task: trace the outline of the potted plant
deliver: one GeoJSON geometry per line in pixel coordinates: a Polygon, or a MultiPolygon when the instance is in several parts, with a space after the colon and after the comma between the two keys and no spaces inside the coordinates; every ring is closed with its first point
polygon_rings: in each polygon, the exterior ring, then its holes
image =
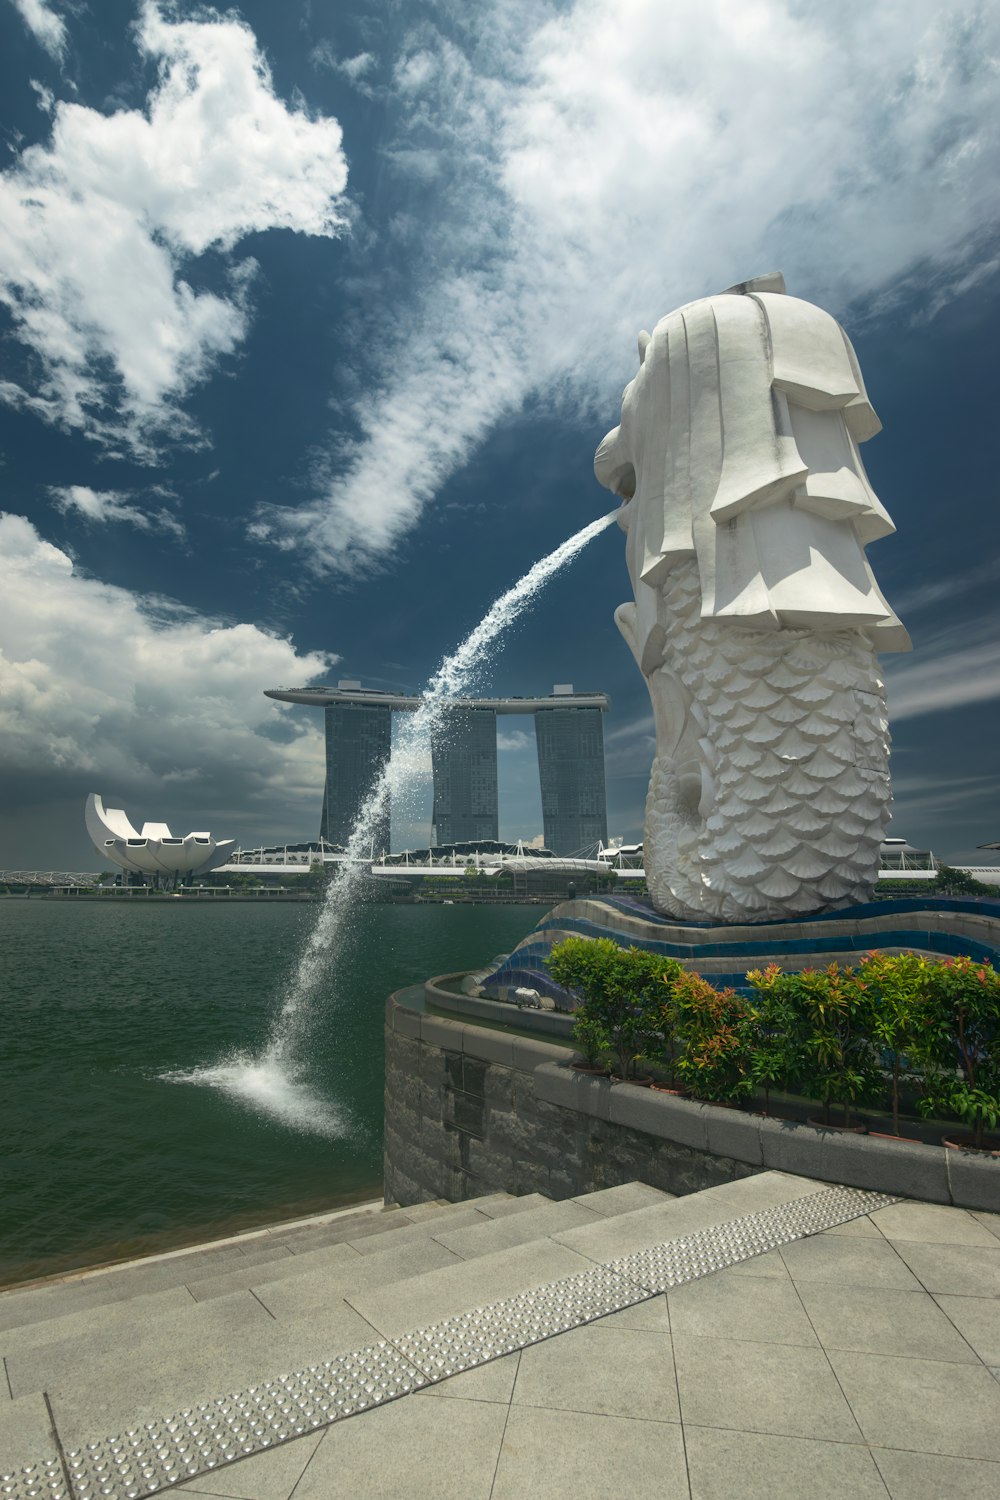
{"type": "Polygon", "coordinates": [[[583,1055],[583,1062],[575,1062],[571,1065],[579,1071],[597,1074],[606,1075],[608,1070],[601,1059],[609,1049],[609,1041],[602,1025],[588,1011],[586,1004],[577,1011],[573,1032],[573,1038],[583,1055]]]}
{"type": "Polygon", "coordinates": [[[966,955],[928,966],[927,981],[916,1002],[914,1020],[915,1048],[925,1065],[923,1093],[918,1106],[924,1116],[945,1112],[971,1127],[971,1135],[946,1138],[945,1145],[983,1150],[992,1149],[984,1140],[985,1128],[995,1129],[1000,1112],[1000,977],[990,964],[979,963],[966,955]]]}
{"type": "Polygon", "coordinates": [[[632,1081],[636,1059],[649,1053],[660,1039],[657,1029],[657,1004],[664,971],[677,963],[644,949],[622,948],[611,939],[591,939],[572,937],[553,947],[546,962],[556,982],[582,996],[585,1019],[601,1031],[604,1047],[615,1055],[619,1079],[632,1081]]]}
{"type": "Polygon", "coordinates": [[[881,1053],[881,1061],[889,1075],[893,1138],[913,1141],[913,1137],[902,1137],[900,1129],[900,1083],[915,1048],[914,1018],[919,999],[926,988],[930,966],[927,959],[914,953],[890,954],[871,950],[857,971],[858,982],[867,988],[870,997],[869,1022],[873,1041],[881,1053]]]}
{"type": "Polygon", "coordinates": [[[699,974],[689,972],[681,975],[674,984],[674,1005],[680,1051],[676,1069],[697,1098],[713,1103],[734,1104],[754,1089],[749,1069],[752,1038],[751,1008],[747,998],[731,988],[717,990],[699,974]]]}
{"type": "Polygon", "coordinates": [[[771,1090],[791,1091],[803,1070],[802,1024],[794,1003],[794,976],[784,974],[777,964],[772,963],[763,970],[750,970],[745,977],[752,988],[752,1022],[753,1036],[748,1071],[754,1087],[764,1094],[763,1114],[769,1115],[771,1090]]]}
{"type": "Polygon", "coordinates": [[[867,990],[858,984],[854,970],[833,963],[823,970],[806,969],[797,974],[787,975],[792,1001],[803,1024],[802,1046],[803,1066],[801,1084],[810,1097],[818,1099],[824,1107],[822,1124],[825,1128],[864,1131],[864,1125],[851,1125],[851,1109],[876,1097],[879,1083],[877,1062],[866,1024],[870,1003],[867,990]],[[843,1107],[843,1121],[834,1123],[831,1117],[834,1103],[843,1107]]]}

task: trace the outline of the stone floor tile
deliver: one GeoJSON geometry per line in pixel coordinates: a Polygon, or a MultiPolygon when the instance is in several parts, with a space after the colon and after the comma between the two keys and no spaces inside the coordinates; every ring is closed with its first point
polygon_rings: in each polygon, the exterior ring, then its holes
{"type": "MultiPolygon", "coordinates": [[[[6,1472],[39,1462],[56,1454],[57,1446],[45,1400],[41,1393],[33,1393],[18,1399],[0,1401],[0,1472],[6,1472]]],[[[6,1381],[3,1386],[6,1397],[6,1381]]]]}
{"type": "Polygon", "coordinates": [[[222,1497],[226,1500],[288,1500],[324,1434],[320,1432],[303,1437],[197,1477],[167,1493],[188,1493],[222,1497]]]}
{"type": "Polygon", "coordinates": [[[193,1306],[194,1300],[186,1287],[175,1287],[133,1299],[127,1299],[85,1308],[62,1316],[24,1325],[0,1332],[0,1355],[7,1357],[46,1345],[86,1336],[93,1333],[99,1336],[104,1329],[138,1324],[145,1319],[193,1306]]]}
{"type": "Polygon", "coordinates": [[[778,1171],[766,1171],[718,1185],[698,1195],[706,1201],[715,1201],[725,1206],[727,1217],[736,1217],[744,1214],[763,1211],[824,1190],[827,1185],[817,1181],[778,1171]]]}
{"type": "Polygon", "coordinates": [[[886,1500],[885,1487],[870,1453],[861,1446],[757,1433],[729,1431],[686,1425],[685,1436],[692,1500],[805,1500],[886,1500]]]}
{"type": "Polygon", "coordinates": [[[837,1237],[860,1238],[879,1240],[883,1238],[881,1232],[876,1226],[870,1216],[864,1215],[859,1218],[851,1220],[823,1231],[824,1235],[837,1237]]]}
{"type": "Polygon", "coordinates": [[[793,1280],[800,1282],[809,1281],[848,1286],[893,1287],[918,1291],[919,1283],[900,1259],[895,1248],[883,1240],[877,1242],[863,1238],[828,1237],[821,1235],[783,1246],[779,1252],[793,1280]]]}
{"type": "Polygon", "coordinates": [[[729,1268],[729,1274],[736,1276],[789,1280],[789,1272],[777,1249],[753,1257],[747,1261],[741,1262],[729,1268]]]}
{"type": "Polygon", "coordinates": [[[606,1329],[599,1323],[570,1331],[522,1351],[512,1399],[512,1406],[536,1406],[662,1421],[677,1421],[679,1417],[672,1351],[669,1336],[660,1332],[626,1329],[606,1329]]]}
{"type": "MultiPolygon", "coordinates": [[[[501,1192],[476,1199],[472,1205],[488,1218],[498,1218],[529,1211],[534,1208],[541,1207],[551,1201],[542,1194],[537,1192],[516,1196],[501,1192]]],[[[412,1217],[415,1210],[408,1208],[405,1212],[412,1217]]]]}
{"type": "Polygon", "coordinates": [[[594,1326],[613,1329],[635,1329],[662,1332],[670,1332],[670,1321],[666,1295],[659,1295],[607,1316],[599,1320],[594,1326]]]}
{"type": "Polygon", "coordinates": [[[887,1239],[926,1243],[984,1245],[996,1249],[996,1241],[989,1229],[971,1214],[959,1208],[904,1201],[876,1211],[870,1219],[887,1239]]]}
{"type": "Polygon", "coordinates": [[[688,1495],[683,1439],[677,1423],[630,1420],[626,1418],[515,1406],[510,1410],[491,1500],[613,1500],[627,1496],[661,1496],[676,1500],[688,1495]]]}
{"type": "Polygon", "coordinates": [[[670,1290],[667,1295],[671,1328],[675,1333],[817,1347],[818,1341],[791,1281],[762,1278],[751,1288],[745,1277],[734,1277],[727,1271],[721,1271],[697,1281],[670,1290]]]}
{"type": "Polygon", "coordinates": [[[822,1351],[789,1345],[764,1344],[677,1334],[673,1339],[683,1424],[735,1429],[860,1444],[862,1436],[822,1351]]]}
{"type": "Polygon", "coordinates": [[[996,1239],[1000,1240],[1000,1214],[996,1214],[983,1211],[973,1211],[973,1216],[979,1223],[983,1224],[996,1239]]]}
{"type": "Polygon", "coordinates": [[[1000,1493],[1000,1465],[982,1460],[942,1457],[933,1455],[875,1448],[872,1453],[881,1473],[891,1500],[995,1500],[1000,1493]]]}
{"type": "Polygon", "coordinates": [[[427,1221],[402,1225],[377,1235],[359,1236],[348,1241],[352,1248],[363,1255],[377,1254],[387,1249],[403,1246],[408,1246],[432,1236],[439,1239],[448,1232],[475,1226],[486,1226],[495,1222],[471,1207],[455,1204],[453,1210],[439,1209],[435,1217],[427,1221]]]}
{"type": "Polygon", "coordinates": [[[593,1268],[592,1262],[549,1239],[466,1261],[383,1287],[349,1295],[349,1303],[384,1336],[391,1338],[416,1327],[427,1326],[454,1315],[593,1268]]]}
{"type": "Polygon", "coordinates": [[[186,1313],[167,1324],[163,1318],[132,1335],[130,1342],[102,1346],[88,1358],[85,1348],[73,1347],[72,1358],[60,1361],[61,1346],[51,1346],[18,1359],[47,1357],[31,1373],[49,1392],[60,1437],[68,1449],[251,1385],[285,1371],[295,1370],[376,1342],[377,1334],[344,1303],[333,1304],[311,1331],[278,1323],[248,1292],[193,1308],[200,1320],[193,1324],[186,1313]]]}
{"type": "Polygon", "coordinates": [[[986,1368],[929,1360],[830,1350],[829,1358],[867,1442],[873,1446],[1000,1461],[1000,1387],[986,1368]]]}
{"type": "Polygon", "coordinates": [[[516,1352],[444,1380],[427,1388],[426,1394],[431,1396],[496,1402],[509,1405],[521,1355],[516,1352]]]}
{"type": "Polygon", "coordinates": [[[508,1409],[500,1404],[480,1401],[440,1400],[417,1394],[329,1427],[295,1490],[294,1500],[489,1500],[508,1409]]]}
{"type": "Polygon", "coordinates": [[[1000,1297],[1000,1243],[994,1248],[958,1245],[924,1244],[897,1242],[896,1249],[925,1288],[932,1293],[963,1295],[977,1297],[1000,1297]]]}
{"type": "Polygon", "coordinates": [[[636,1181],[579,1195],[572,1200],[602,1215],[609,1216],[633,1211],[643,1208],[661,1205],[675,1196],[641,1182],[636,1181]]]}
{"type": "Polygon", "coordinates": [[[357,1257],[349,1264],[313,1270],[301,1275],[253,1286],[253,1291],[258,1300],[280,1321],[311,1319],[324,1316],[330,1305],[345,1295],[460,1263],[460,1259],[435,1241],[429,1239],[422,1243],[388,1250],[376,1256],[357,1257]]]}
{"type": "Polygon", "coordinates": [[[556,1233],[553,1238],[557,1243],[599,1262],[609,1261],[739,1216],[718,1202],[708,1201],[701,1193],[668,1201],[661,1205],[601,1220],[597,1223],[556,1233]]]}
{"type": "Polygon", "coordinates": [[[822,1344],[829,1348],[976,1364],[976,1355],[951,1321],[926,1292],[886,1288],[830,1286],[824,1283],[800,1282],[798,1292],[822,1344]]]}
{"type": "Polygon", "coordinates": [[[934,1300],[983,1362],[990,1366],[1000,1365],[1000,1299],[938,1294],[934,1300]]]}
{"type": "Polygon", "coordinates": [[[272,1281],[301,1276],[313,1271],[333,1276],[365,1259],[352,1246],[344,1242],[321,1245],[257,1265],[249,1263],[232,1267],[219,1274],[192,1281],[188,1289],[192,1297],[198,1302],[206,1302],[254,1287],[265,1285],[272,1281]]]}
{"type": "Polygon", "coordinates": [[[525,1244],[556,1232],[603,1221],[599,1214],[570,1199],[523,1213],[505,1216],[492,1221],[483,1221],[473,1226],[443,1229],[434,1233],[435,1240],[463,1260],[501,1251],[514,1246],[525,1244]]]}

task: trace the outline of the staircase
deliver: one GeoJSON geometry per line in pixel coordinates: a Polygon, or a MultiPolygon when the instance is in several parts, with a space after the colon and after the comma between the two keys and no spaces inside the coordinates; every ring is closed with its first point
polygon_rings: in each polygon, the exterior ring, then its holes
{"type": "Polygon", "coordinates": [[[0,1294],[0,1345],[10,1400],[0,1400],[0,1494],[11,1497],[142,1496],[305,1433],[651,1296],[863,1214],[892,1199],[768,1171],[678,1199],[636,1181],[556,1203],[534,1194],[516,1198],[500,1193],[462,1204],[430,1203],[404,1209],[375,1206],[0,1294]]]}

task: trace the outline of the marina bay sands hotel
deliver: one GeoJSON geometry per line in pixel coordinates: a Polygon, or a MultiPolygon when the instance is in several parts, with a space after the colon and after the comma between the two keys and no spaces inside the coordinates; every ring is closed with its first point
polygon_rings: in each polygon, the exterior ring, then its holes
{"type": "MultiPolygon", "coordinates": [[[[436,845],[498,840],[497,714],[534,716],[545,846],[557,854],[568,855],[607,839],[607,819],[602,715],[610,705],[605,693],[576,693],[572,685],[558,684],[550,696],[455,700],[448,708],[432,741],[433,805],[432,840],[436,845]]],[[[365,689],[356,681],[340,681],[336,687],[264,690],[274,700],[325,708],[326,776],[320,834],[331,844],[346,844],[359,807],[390,754],[392,713],[416,711],[421,698],[365,689]]],[[[385,849],[389,847],[389,828],[384,829],[385,849]]]]}

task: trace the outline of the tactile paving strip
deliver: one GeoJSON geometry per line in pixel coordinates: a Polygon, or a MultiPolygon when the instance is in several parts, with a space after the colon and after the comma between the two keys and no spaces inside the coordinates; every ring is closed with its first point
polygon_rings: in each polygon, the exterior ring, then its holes
{"type": "Polygon", "coordinates": [[[178,1413],[67,1453],[70,1490],[60,1461],[54,1457],[0,1477],[0,1500],[138,1500],[199,1475],[387,1402],[425,1386],[645,1300],[673,1286],[699,1278],[899,1201],[895,1196],[833,1186],[768,1210],[754,1212],[417,1330],[178,1413]]]}
{"type": "Polygon", "coordinates": [[[67,1485],[64,1469],[58,1457],[54,1455],[24,1467],[18,1471],[0,1474],[0,1496],[5,1500],[70,1500],[70,1491],[67,1485]]]}
{"type": "Polygon", "coordinates": [[[727,1268],[785,1244],[806,1237],[899,1201],[893,1196],[844,1187],[835,1187],[770,1209],[757,1212],[609,1262],[607,1269],[644,1287],[650,1296],[727,1268]]]}
{"type": "Polygon", "coordinates": [[[397,1347],[434,1382],[648,1299],[648,1291],[601,1265],[595,1268],[404,1335],[395,1340],[397,1347]]]}

